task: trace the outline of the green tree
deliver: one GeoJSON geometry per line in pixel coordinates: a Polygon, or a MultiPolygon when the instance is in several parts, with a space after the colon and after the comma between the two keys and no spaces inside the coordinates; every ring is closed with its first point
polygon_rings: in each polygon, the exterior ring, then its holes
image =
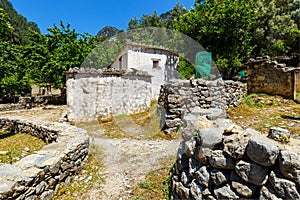
{"type": "Polygon", "coordinates": [[[251,32],[253,29],[254,23],[256,20],[256,5],[254,0],[249,0],[245,1],[239,0],[209,0],[205,1],[198,1],[195,6],[197,7],[181,17],[175,24],[176,29],[181,32],[188,35],[199,42],[206,50],[212,52],[214,59],[219,67],[219,69],[225,76],[230,77],[239,70],[243,62],[249,58],[254,47],[255,46],[251,46],[251,38],[252,40],[251,32]]]}
{"type": "Polygon", "coordinates": [[[0,41],[8,41],[10,38],[11,34],[13,30],[13,28],[9,22],[9,18],[7,14],[4,10],[0,8],[0,25],[1,23],[0,30],[0,41]]]}

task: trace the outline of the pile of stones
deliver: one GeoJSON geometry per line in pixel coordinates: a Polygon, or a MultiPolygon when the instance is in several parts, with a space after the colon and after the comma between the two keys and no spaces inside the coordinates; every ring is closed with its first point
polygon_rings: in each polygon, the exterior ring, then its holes
{"type": "Polygon", "coordinates": [[[230,123],[223,128],[206,128],[196,132],[185,133],[178,152],[178,157],[173,169],[173,173],[171,182],[172,188],[173,199],[277,199],[300,199],[299,189],[300,179],[300,149],[288,145],[284,145],[266,137],[253,129],[248,129],[244,130],[238,126],[230,123]]]}

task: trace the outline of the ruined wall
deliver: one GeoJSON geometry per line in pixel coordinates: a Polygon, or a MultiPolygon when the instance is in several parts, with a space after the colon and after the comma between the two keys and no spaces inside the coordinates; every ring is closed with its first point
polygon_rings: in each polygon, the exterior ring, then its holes
{"type": "Polygon", "coordinates": [[[87,78],[83,78],[67,79],[67,94],[68,116],[69,120],[78,121],[87,121],[93,119],[104,119],[111,118],[114,116],[124,114],[130,114],[144,111],[150,107],[151,99],[151,92],[152,92],[150,83],[142,80],[130,79],[118,77],[91,77],[87,78]]]}
{"type": "Polygon", "coordinates": [[[183,123],[183,121],[202,121],[206,118],[209,120],[213,120],[219,118],[224,118],[226,115],[226,111],[229,106],[237,106],[242,100],[243,96],[246,91],[246,85],[238,82],[230,81],[223,81],[221,78],[213,81],[209,81],[202,79],[194,79],[190,80],[178,80],[162,85],[159,100],[159,109],[161,121],[161,127],[167,134],[177,130],[183,123]]]}
{"type": "Polygon", "coordinates": [[[288,67],[284,64],[280,64],[275,61],[271,61],[270,57],[267,56],[263,58],[253,59],[249,60],[248,64],[247,73],[247,90],[248,94],[255,93],[265,93],[273,95],[279,95],[291,99],[295,99],[296,86],[296,82],[300,80],[295,79],[294,73],[299,73],[294,67],[288,67]]]}
{"type": "Polygon", "coordinates": [[[44,140],[50,143],[41,149],[33,154],[27,156],[13,164],[4,164],[0,165],[0,199],[2,200],[16,199],[20,200],[29,199],[39,199],[48,200],[53,197],[55,190],[59,183],[69,183],[75,173],[82,169],[82,163],[87,157],[89,150],[89,138],[87,134],[83,129],[79,129],[73,126],[55,123],[46,125],[42,125],[20,119],[10,118],[0,118],[0,129],[5,129],[14,132],[18,132],[30,134],[44,140]]]}
{"type": "MultiPolygon", "coordinates": [[[[291,145],[282,145],[251,129],[244,130],[236,125],[231,124],[221,128],[208,128],[196,131],[189,131],[189,137],[183,137],[178,153],[177,160],[174,166],[171,182],[173,199],[242,199],[300,199],[299,189],[300,179],[300,162],[299,158],[300,154],[299,148],[291,145]]],[[[292,140],[291,143],[296,142],[292,140]]]]}

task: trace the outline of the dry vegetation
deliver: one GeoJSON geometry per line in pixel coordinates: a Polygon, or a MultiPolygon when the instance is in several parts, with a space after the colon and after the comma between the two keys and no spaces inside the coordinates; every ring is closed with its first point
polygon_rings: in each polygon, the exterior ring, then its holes
{"type": "Polygon", "coordinates": [[[261,132],[266,134],[269,132],[269,128],[274,126],[283,128],[287,129],[291,132],[293,137],[296,137],[300,135],[300,104],[297,103],[291,100],[284,99],[278,96],[269,96],[265,94],[252,94],[244,98],[243,102],[240,106],[233,108],[229,109],[228,113],[230,117],[234,122],[238,124],[244,128],[253,128],[261,132]]]}
{"type": "Polygon", "coordinates": [[[30,135],[26,134],[19,133],[17,134],[12,134],[9,132],[5,131],[0,134],[0,164],[6,163],[7,164],[12,164],[17,161],[24,157],[37,151],[43,147],[43,146],[47,144],[42,140],[30,135]]]}
{"type": "MultiPolygon", "coordinates": [[[[84,199],[88,199],[93,191],[97,191],[98,192],[105,180],[101,174],[104,169],[103,163],[101,162],[102,158],[102,154],[96,146],[92,145],[91,147],[91,151],[83,169],[79,173],[75,175],[72,181],[68,184],[61,183],[57,191],[57,192],[53,198],[53,200],[67,200],[84,199]]],[[[96,196],[100,196],[102,194],[97,193],[96,196]]]]}

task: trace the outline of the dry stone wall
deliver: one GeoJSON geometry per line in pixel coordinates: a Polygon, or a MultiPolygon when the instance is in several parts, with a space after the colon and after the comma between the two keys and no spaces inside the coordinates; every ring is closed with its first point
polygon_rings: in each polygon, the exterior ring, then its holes
{"type": "Polygon", "coordinates": [[[275,60],[271,60],[269,56],[262,57],[264,58],[251,59],[248,61],[247,76],[247,91],[249,94],[254,93],[265,93],[273,95],[279,95],[287,98],[294,99],[296,98],[296,92],[299,91],[300,85],[299,73],[300,69],[299,67],[297,68],[288,66],[284,63],[279,63],[275,60]]]}
{"type": "Polygon", "coordinates": [[[225,118],[227,110],[229,106],[237,106],[242,100],[243,96],[246,91],[246,85],[240,82],[226,81],[219,79],[212,81],[201,79],[193,79],[189,80],[180,80],[164,84],[161,88],[160,96],[158,101],[161,121],[161,127],[167,134],[177,130],[179,126],[180,126],[188,121],[199,121],[199,117],[203,116],[209,120],[215,120],[218,118],[225,118]]]}
{"type": "Polygon", "coordinates": [[[184,137],[180,145],[176,162],[173,169],[173,173],[171,182],[173,199],[242,199],[300,199],[300,158],[300,151],[299,147],[284,145],[280,144],[266,137],[253,129],[244,130],[236,125],[230,124],[223,127],[202,129],[196,132],[189,132],[189,137],[184,137]]]}
{"type": "Polygon", "coordinates": [[[2,200],[16,199],[20,200],[24,199],[29,200],[33,200],[38,199],[43,200],[47,200],[53,197],[55,189],[59,183],[65,182],[67,183],[71,181],[71,176],[82,168],[83,161],[87,158],[89,150],[89,138],[85,130],[66,124],[61,124],[55,123],[42,125],[20,119],[10,118],[0,118],[0,129],[5,130],[9,130],[13,132],[18,132],[27,133],[37,137],[49,143],[37,152],[25,157],[13,164],[6,164],[0,165],[0,199],[2,200]]]}

